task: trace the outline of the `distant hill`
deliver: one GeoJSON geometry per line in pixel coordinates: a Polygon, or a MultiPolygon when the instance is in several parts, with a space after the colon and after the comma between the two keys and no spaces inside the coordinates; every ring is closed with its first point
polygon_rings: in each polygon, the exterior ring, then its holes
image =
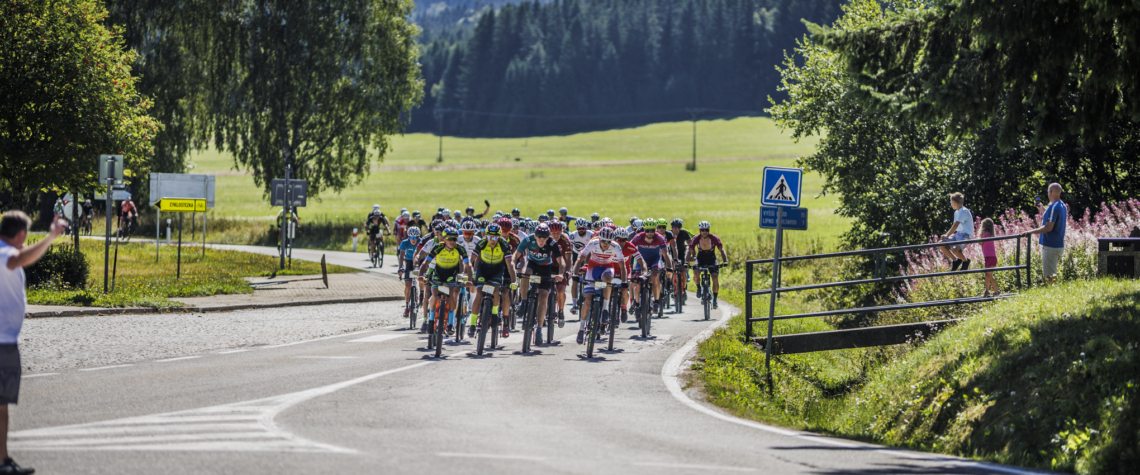
{"type": "Polygon", "coordinates": [[[777,66],[807,31],[800,19],[827,24],[837,17],[844,0],[571,0],[514,3],[504,0],[473,2],[449,0],[418,7],[413,19],[424,29],[420,60],[425,81],[425,102],[411,117],[410,131],[438,132],[441,126],[445,135],[486,136],[526,136],[569,133],[689,118],[685,108],[707,109],[699,114],[703,118],[753,114],[769,106],[767,97],[779,97],[777,66]]]}

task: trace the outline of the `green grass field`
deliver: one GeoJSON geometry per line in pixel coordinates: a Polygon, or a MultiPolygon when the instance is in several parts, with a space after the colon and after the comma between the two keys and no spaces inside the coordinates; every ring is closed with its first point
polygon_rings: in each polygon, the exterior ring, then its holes
{"type": "MultiPolygon", "coordinates": [[[[481,211],[483,199],[491,202],[492,211],[519,207],[525,215],[534,216],[550,208],[568,207],[571,215],[586,215],[595,211],[623,222],[630,216],[684,219],[691,230],[700,219],[713,222],[714,232],[733,242],[756,240],[762,168],[769,165],[791,166],[795,156],[812,153],[815,142],[794,143],[765,118],[740,119],[698,122],[698,171],[687,172],[681,162],[661,163],[688,159],[691,154],[691,124],[687,122],[657,124],[638,128],[530,139],[444,139],[445,162],[439,170],[407,168],[435,165],[437,137],[423,134],[411,134],[393,139],[394,149],[383,165],[405,168],[374,170],[361,184],[338,193],[326,192],[301,212],[302,222],[362,221],[375,202],[391,217],[402,207],[430,214],[439,206],[451,208],[475,206],[481,211]],[[614,162],[645,161],[639,165],[618,165],[614,162]],[[591,162],[580,166],[559,166],[567,162],[591,162]],[[497,168],[453,168],[481,164],[497,168]],[[523,159],[504,163],[503,156],[523,159]]],[[[212,152],[195,155],[193,173],[218,173],[216,215],[270,221],[277,215],[247,174],[233,171],[230,156],[212,152]]],[[[849,227],[847,219],[836,216],[834,197],[816,198],[823,181],[812,173],[805,178],[804,206],[810,209],[810,231],[796,233],[796,239],[812,238],[831,243],[849,227]]]]}

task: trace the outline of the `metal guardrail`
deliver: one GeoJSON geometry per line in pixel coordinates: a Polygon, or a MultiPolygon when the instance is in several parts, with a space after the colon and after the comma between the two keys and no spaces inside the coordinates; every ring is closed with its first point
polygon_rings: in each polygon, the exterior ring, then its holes
{"type": "Polygon", "coordinates": [[[775,298],[771,294],[856,285],[896,282],[917,279],[988,272],[1015,271],[1018,290],[1023,289],[1021,271],[1026,270],[1025,287],[1031,285],[1032,237],[1025,237],[1025,265],[1021,264],[1021,235],[1007,236],[985,238],[956,242],[952,245],[963,245],[1014,239],[1017,243],[1014,265],[987,269],[981,268],[961,271],[895,276],[887,276],[887,255],[951,245],[947,243],[937,243],[862,250],[746,261],[745,285],[746,289],[745,311],[746,317],[746,336],[750,341],[753,337],[753,322],[767,321],[768,325],[766,344],[766,366],[771,357],[773,321],[790,319],[930,307],[976,303],[997,300],[1011,295],[989,298],[977,297],[870,307],[865,307],[784,315],[774,315],[775,298]],[[873,278],[785,287],[780,285],[781,276],[780,265],[786,262],[857,256],[874,254],[876,263],[873,278]],[[753,275],[757,265],[773,264],[773,281],[770,289],[753,289],[753,275]],[[771,300],[768,317],[753,317],[752,297],[770,294],[771,300]]]}

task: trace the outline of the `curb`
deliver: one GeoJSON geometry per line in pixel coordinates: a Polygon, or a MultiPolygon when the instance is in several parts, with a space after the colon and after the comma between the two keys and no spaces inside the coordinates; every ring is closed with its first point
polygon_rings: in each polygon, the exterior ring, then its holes
{"type": "Polygon", "coordinates": [[[159,308],[141,307],[97,309],[87,309],[26,313],[24,318],[72,317],[81,316],[137,314],[184,313],[225,312],[230,311],[256,309],[337,304],[394,301],[403,299],[403,296],[384,296],[382,297],[374,297],[305,301],[277,303],[229,305],[224,306],[159,308]]]}

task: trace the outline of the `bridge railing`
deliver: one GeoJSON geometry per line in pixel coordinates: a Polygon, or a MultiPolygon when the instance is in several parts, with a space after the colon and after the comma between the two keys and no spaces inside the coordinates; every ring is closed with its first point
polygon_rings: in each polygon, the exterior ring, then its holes
{"type": "Polygon", "coordinates": [[[1022,269],[1026,272],[1025,287],[1031,284],[1032,238],[1012,235],[946,243],[923,244],[800,256],[782,257],[778,260],[780,265],[790,262],[869,255],[875,255],[875,266],[872,278],[855,280],[831,282],[786,287],[781,285],[780,266],[775,266],[774,285],[764,289],[754,289],[754,276],[757,266],[774,263],[776,259],[766,259],[746,261],[745,285],[746,289],[745,311],[746,319],[746,335],[749,340],[753,339],[753,322],[769,322],[765,344],[766,352],[770,356],[772,345],[772,325],[770,321],[859,313],[978,303],[1006,298],[1013,295],[1005,294],[995,297],[973,297],[870,307],[864,307],[781,315],[775,315],[774,309],[769,309],[769,316],[753,317],[753,297],[757,296],[809,290],[858,285],[895,282],[927,278],[990,272],[1014,271],[1018,290],[1023,288],[1021,274],[1022,269]],[[895,254],[951,245],[965,245],[1004,240],[1017,240],[1014,265],[985,269],[985,268],[911,275],[888,276],[887,255],[895,254]],[[1022,243],[1025,239],[1025,264],[1021,264],[1022,243]]]}

